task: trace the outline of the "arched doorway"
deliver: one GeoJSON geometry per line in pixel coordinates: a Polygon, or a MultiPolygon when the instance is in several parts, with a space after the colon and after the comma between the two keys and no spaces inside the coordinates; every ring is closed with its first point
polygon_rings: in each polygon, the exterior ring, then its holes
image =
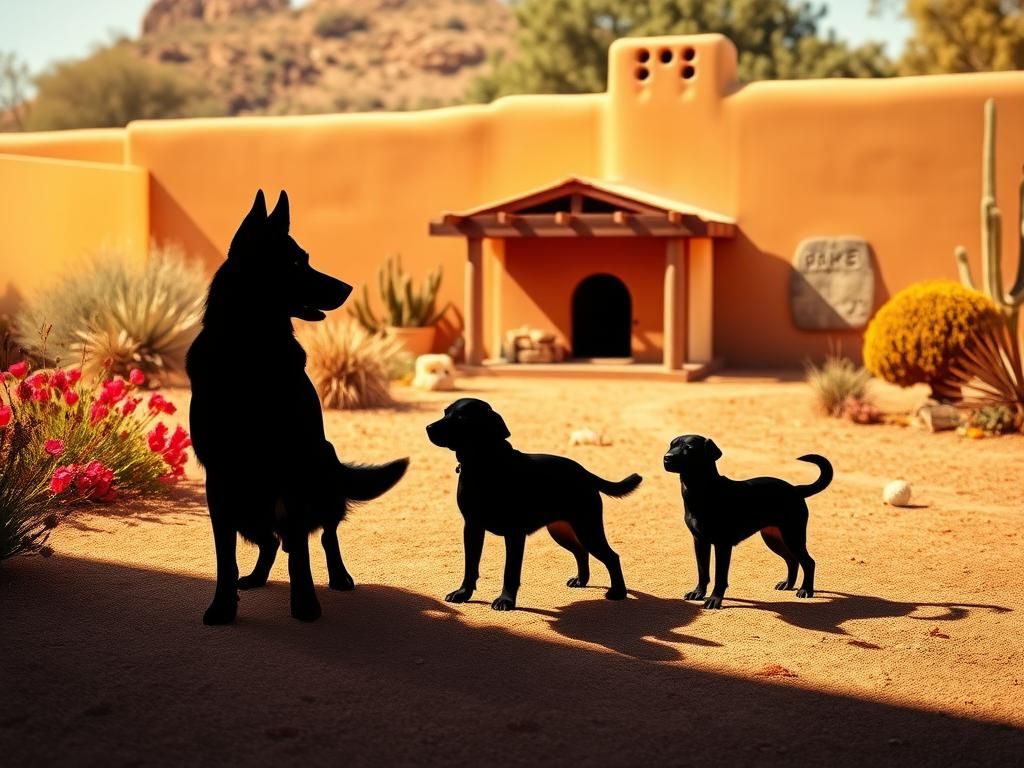
{"type": "Polygon", "coordinates": [[[594,274],[582,280],[574,291],[572,299],[572,332],[573,356],[579,358],[631,358],[632,304],[629,290],[619,278],[609,274],[594,274]]]}

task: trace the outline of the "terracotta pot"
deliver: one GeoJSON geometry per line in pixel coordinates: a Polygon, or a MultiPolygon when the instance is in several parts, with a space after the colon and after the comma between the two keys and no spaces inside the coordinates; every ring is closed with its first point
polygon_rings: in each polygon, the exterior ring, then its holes
{"type": "Polygon", "coordinates": [[[410,354],[416,357],[431,352],[435,335],[435,327],[430,325],[425,327],[389,327],[389,333],[393,334],[410,354]]]}

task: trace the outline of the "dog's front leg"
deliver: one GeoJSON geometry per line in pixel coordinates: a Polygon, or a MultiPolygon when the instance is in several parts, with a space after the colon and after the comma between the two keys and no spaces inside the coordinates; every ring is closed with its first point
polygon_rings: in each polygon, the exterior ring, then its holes
{"type": "Polygon", "coordinates": [[[286,535],[285,542],[289,556],[288,565],[290,584],[291,615],[295,618],[304,621],[314,621],[321,616],[321,608],[316,596],[311,572],[309,556],[309,536],[307,532],[295,530],[286,535]]]}
{"type": "Polygon", "coordinates": [[[711,595],[704,603],[705,608],[717,609],[721,607],[721,603],[728,585],[728,574],[730,563],[732,546],[726,543],[715,545],[715,584],[711,595]]]}
{"type": "Polygon", "coordinates": [[[231,623],[237,615],[238,595],[237,591],[238,573],[236,557],[237,532],[234,527],[229,511],[215,494],[211,494],[208,487],[208,501],[214,538],[217,566],[217,579],[214,599],[202,617],[205,625],[217,625],[231,623]]]}
{"type": "Polygon", "coordinates": [[[684,596],[684,600],[704,600],[707,588],[710,581],[710,570],[711,548],[710,542],[701,538],[694,536],[694,546],[698,575],[698,581],[696,587],[684,596]]]}
{"type": "Polygon", "coordinates": [[[492,609],[500,611],[506,611],[514,609],[521,578],[521,572],[526,538],[525,534],[509,534],[505,536],[506,554],[502,591],[500,596],[492,602],[492,609]]]}
{"type": "Polygon", "coordinates": [[[468,601],[474,593],[479,575],[479,563],[481,558],[485,533],[484,529],[471,524],[467,522],[464,527],[464,540],[465,562],[464,578],[459,589],[446,595],[445,600],[449,602],[462,603],[468,601]]]}

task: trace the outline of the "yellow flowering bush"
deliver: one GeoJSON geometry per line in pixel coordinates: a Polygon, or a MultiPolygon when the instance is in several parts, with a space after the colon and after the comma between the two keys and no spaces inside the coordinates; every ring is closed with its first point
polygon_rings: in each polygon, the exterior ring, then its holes
{"type": "Polygon", "coordinates": [[[933,384],[944,377],[973,332],[1000,320],[999,310],[987,296],[953,281],[929,281],[912,285],[896,294],[880,308],[867,327],[863,352],[865,367],[876,376],[901,387],[919,383],[933,384]]]}

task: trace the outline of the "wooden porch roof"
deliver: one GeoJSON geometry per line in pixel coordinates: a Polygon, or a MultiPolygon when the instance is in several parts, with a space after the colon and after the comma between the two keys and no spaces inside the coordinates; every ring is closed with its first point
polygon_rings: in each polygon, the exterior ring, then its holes
{"type": "Polygon", "coordinates": [[[731,238],[735,232],[735,221],[727,216],[626,185],[581,177],[570,178],[508,198],[461,211],[447,211],[430,224],[430,235],[498,238],[519,237],[698,237],[731,238]]]}

